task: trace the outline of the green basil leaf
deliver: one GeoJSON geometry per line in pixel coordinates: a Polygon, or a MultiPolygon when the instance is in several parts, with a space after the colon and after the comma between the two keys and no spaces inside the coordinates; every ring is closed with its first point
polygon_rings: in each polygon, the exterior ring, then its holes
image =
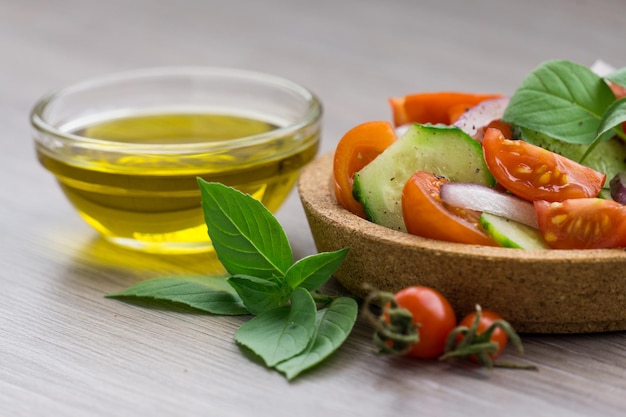
{"type": "Polygon", "coordinates": [[[273,367],[277,364],[298,354],[304,350],[313,336],[315,330],[316,310],[315,304],[311,295],[307,290],[300,288],[295,290],[291,296],[291,305],[278,307],[260,314],[242,325],[235,333],[235,340],[255,353],[263,360],[268,367],[273,367]]]}
{"type": "Polygon", "coordinates": [[[324,360],[340,347],[350,334],[358,315],[358,305],[354,299],[347,297],[342,297],[333,301],[328,308],[322,309],[317,312],[316,333],[307,347],[303,352],[277,365],[276,369],[283,373],[290,380],[294,378],[302,372],[318,364],[324,360]]]}
{"type": "Polygon", "coordinates": [[[597,134],[597,138],[601,137],[606,133],[617,128],[619,132],[623,133],[622,127],[622,123],[626,122],[626,97],[615,101],[607,110],[600,124],[597,134]]]}
{"type": "Polygon", "coordinates": [[[282,305],[286,302],[286,298],[280,286],[275,281],[244,275],[235,275],[228,279],[228,283],[232,286],[239,296],[248,310],[253,314],[259,314],[282,305]]]}
{"type": "Polygon", "coordinates": [[[622,129],[622,123],[626,122],[626,98],[622,98],[622,99],[615,101],[607,110],[601,122],[597,132],[596,137],[587,150],[581,159],[581,163],[591,151],[602,141],[610,138],[616,134],[624,137],[624,133],[622,129]]]}
{"type": "Polygon", "coordinates": [[[291,266],[287,271],[285,276],[285,280],[292,289],[299,287],[312,291],[316,290],[326,282],[341,264],[347,254],[349,249],[345,248],[337,251],[319,253],[301,259],[291,266]]]}
{"type": "Polygon", "coordinates": [[[513,95],[503,116],[503,121],[539,132],[556,139],[569,143],[590,144],[594,140],[604,114],[615,98],[610,88],[602,78],[595,74],[588,68],[569,61],[548,61],[538,67],[527,76],[513,95]]]}
{"type": "Polygon", "coordinates": [[[608,75],[606,78],[610,81],[621,86],[626,87],[626,67],[618,70],[608,75]]]}
{"type": "Polygon", "coordinates": [[[270,279],[274,276],[283,276],[293,261],[293,255],[286,235],[280,224],[272,214],[264,205],[250,196],[232,188],[219,183],[210,183],[198,178],[202,199],[202,205],[209,236],[220,261],[229,273],[255,276],[270,279]]]}
{"type": "Polygon", "coordinates": [[[229,276],[202,276],[188,275],[184,276],[165,277],[153,279],[140,282],[124,290],[106,295],[106,297],[128,301],[133,299],[162,301],[180,303],[205,312],[221,315],[240,315],[249,314],[238,295],[226,280],[229,276]]]}

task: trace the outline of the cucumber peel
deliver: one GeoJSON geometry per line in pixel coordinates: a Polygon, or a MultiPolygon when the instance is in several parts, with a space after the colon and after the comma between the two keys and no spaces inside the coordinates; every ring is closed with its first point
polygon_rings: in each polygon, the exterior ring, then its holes
{"type": "Polygon", "coordinates": [[[480,217],[480,223],[485,231],[498,243],[502,246],[507,248],[528,249],[550,249],[539,231],[539,230],[515,221],[499,216],[488,213],[482,213],[480,217]]]}

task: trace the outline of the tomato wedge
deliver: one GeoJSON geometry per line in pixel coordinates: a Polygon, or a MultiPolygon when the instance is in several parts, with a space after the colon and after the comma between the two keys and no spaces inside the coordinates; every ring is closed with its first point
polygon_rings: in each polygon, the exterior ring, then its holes
{"type": "Polygon", "coordinates": [[[412,94],[401,97],[390,98],[389,103],[392,109],[393,117],[395,126],[398,126],[410,123],[430,123],[434,124],[441,123],[449,125],[453,123],[467,110],[483,101],[503,97],[499,94],[477,94],[457,92],[433,92],[429,93],[412,94]]]}
{"type": "Polygon", "coordinates": [[[500,130],[489,127],[486,131],[482,142],[485,162],[498,183],[517,196],[529,200],[562,201],[566,199],[596,197],[601,190],[606,179],[606,175],[555,153],[521,140],[514,140],[506,139],[500,130]]]}
{"type": "Polygon", "coordinates": [[[562,202],[535,201],[534,205],[538,215],[539,229],[548,245],[554,249],[593,249],[626,247],[626,206],[611,200],[596,198],[568,199],[562,202]]]}
{"type": "Polygon", "coordinates": [[[352,189],[354,174],[374,159],[396,140],[396,132],[389,121],[372,121],[358,125],[350,130],[342,137],[337,146],[334,154],[333,171],[335,194],[340,206],[365,219],[365,214],[359,202],[354,199],[352,189]]]}
{"type": "Polygon", "coordinates": [[[402,197],[402,209],[404,221],[408,232],[415,235],[438,240],[461,243],[492,246],[500,246],[487,235],[479,224],[479,213],[450,206],[443,203],[440,197],[441,185],[450,182],[429,172],[419,171],[412,175],[403,188],[402,197]]]}

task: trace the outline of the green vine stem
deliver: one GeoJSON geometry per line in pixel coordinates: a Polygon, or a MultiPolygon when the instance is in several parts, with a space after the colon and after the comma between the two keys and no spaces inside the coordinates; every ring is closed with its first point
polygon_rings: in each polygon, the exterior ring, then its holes
{"type": "Polygon", "coordinates": [[[499,351],[499,344],[491,339],[493,333],[496,329],[500,329],[505,332],[512,344],[516,347],[519,354],[523,355],[524,351],[520,337],[509,323],[504,320],[495,320],[483,333],[478,333],[478,328],[482,314],[482,310],[480,306],[476,304],[476,315],[474,320],[470,327],[464,326],[458,326],[448,335],[445,346],[445,351],[439,360],[445,360],[455,358],[474,360],[489,369],[497,367],[516,369],[537,370],[536,366],[528,365],[522,365],[505,362],[495,362],[493,356],[499,351]]]}
{"type": "Polygon", "coordinates": [[[392,293],[374,290],[370,290],[368,296],[364,299],[362,311],[364,316],[370,323],[374,327],[375,331],[373,338],[375,345],[378,349],[379,354],[405,355],[413,346],[419,342],[419,336],[418,325],[414,324],[412,314],[407,310],[398,306],[392,293]],[[374,314],[372,310],[374,305],[380,305],[382,310],[379,315],[374,314]]]}

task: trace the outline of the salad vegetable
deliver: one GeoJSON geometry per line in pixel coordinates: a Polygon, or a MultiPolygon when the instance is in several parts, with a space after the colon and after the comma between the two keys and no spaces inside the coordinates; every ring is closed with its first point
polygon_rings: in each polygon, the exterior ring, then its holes
{"type": "Polygon", "coordinates": [[[413,124],[404,135],[386,149],[375,159],[354,175],[353,193],[356,200],[362,204],[367,219],[390,228],[406,231],[402,213],[401,197],[404,184],[416,170],[431,172],[454,181],[474,182],[486,185],[494,185],[494,180],[484,161],[480,144],[456,127],[440,125],[438,126],[413,124]]]}
{"type": "Polygon", "coordinates": [[[594,197],[598,195],[606,179],[606,174],[601,173],[575,162],[560,155],[524,141],[506,139],[500,130],[489,128],[485,133],[482,143],[484,156],[487,166],[498,182],[510,192],[522,198],[532,201],[536,200],[559,201],[572,198],[594,197]]]}
{"type": "MultiPolygon", "coordinates": [[[[558,60],[545,62],[531,72],[510,97],[497,94],[474,94],[446,92],[414,94],[389,100],[396,132],[404,132],[395,141],[383,140],[373,159],[349,175],[352,179],[352,196],[363,210],[359,215],[375,223],[428,238],[463,243],[537,249],[541,248],[570,249],[626,247],[626,132],[626,70],[593,70],[569,61],[558,60]]],[[[339,203],[350,211],[357,212],[351,205],[342,203],[344,190],[336,193],[339,203]]],[[[349,154],[338,146],[334,160],[349,154]]]]}
{"type": "Polygon", "coordinates": [[[501,94],[476,94],[457,92],[437,92],[433,93],[410,94],[403,97],[397,97],[388,99],[393,112],[394,125],[399,126],[411,123],[433,123],[452,124],[469,109],[486,100],[498,98],[501,94]]]}
{"type": "Polygon", "coordinates": [[[480,213],[459,207],[446,207],[440,198],[440,191],[443,185],[449,183],[446,179],[425,171],[418,171],[413,174],[404,187],[402,193],[402,211],[406,226],[409,233],[433,239],[480,245],[496,246],[495,242],[484,232],[479,223],[480,213]]]}
{"type": "Polygon", "coordinates": [[[353,198],[352,191],[354,174],[375,159],[379,154],[396,140],[396,135],[392,125],[386,121],[373,121],[358,125],[345,134],[337,146],[333,163],[333,172],[335,193],[340,204],[352,212],[364,218],[366,216],[360,203],[353,198]]]}
{"type": "Polygon", "coordinates": [[[619,247],[626,247],[626,206],[615,201],[596,198],[582,198],[580,199],[570,199],[562,202],[552,203],[545,201],[535,201],[534,205],[538,214],[539,228],[545,240],[554,249],[589,249],[619,247]]]}

